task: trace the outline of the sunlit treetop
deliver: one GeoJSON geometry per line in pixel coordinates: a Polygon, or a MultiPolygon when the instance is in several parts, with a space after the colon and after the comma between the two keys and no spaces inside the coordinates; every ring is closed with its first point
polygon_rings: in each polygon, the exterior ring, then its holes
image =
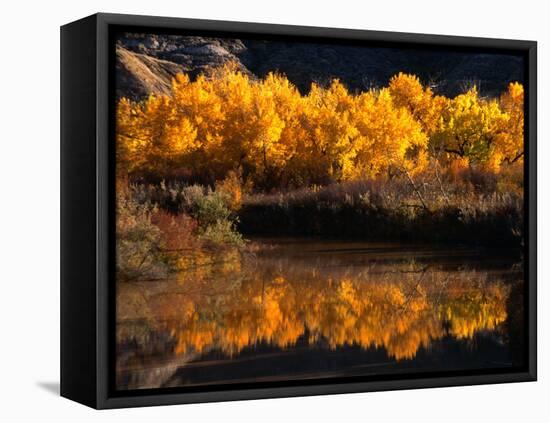
{"type": "Polygon", "coordinates": [[[481,98],[475,87],[453,98],[436,95],[415,76],[401,73],[391,78],[388,87],[353,94],[337,79],[325,87],[313,83],[308,94],[302,95],[284,75],[271,73],[262,79],[256,79],[242,72],[235,64],[230,63],[192,80],[185,73],[174,77],[170,95],[153,95],[138,103],[122,98],[117,105],[117,160],[119,172],[135,175],[147,173],[163,176],[175,171],[184,171],[211,182],[224,179],[230,172],[236,172],[258,187],[323,183],[366,177],[384,177],[401,174],[411,175],[425,171],[434,159],[446,166],[457,160],[472,166],[482,166],[496,172],[503,166],[521,162],[523,155],[523,86],[513,82],[498,99],[481,98]]]}

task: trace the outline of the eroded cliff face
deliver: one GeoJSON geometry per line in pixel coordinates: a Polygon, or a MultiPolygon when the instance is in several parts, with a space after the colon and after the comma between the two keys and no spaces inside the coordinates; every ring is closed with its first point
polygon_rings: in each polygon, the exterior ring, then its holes
{"type": "Polygon", "coordinates": [[[116,89],[117,97],[129,97],[133,99],[137,99],[153,93],[158,94],[168,94],[171,80],[176,74],[188,71],[185,67],[170,61],[158,59],[153,56],[137,53],[126,49],[121,46],[117,46],[116,49],[116,89]]]}
{"type": "Polygon", "coordinates": [[[512,81],[524,82],[522,57],[510,55],[388,48],[351,45],[244,39],[228,39],[194,36],[137,34],[123,34],[117,41],[116,53],[117,61],[117,97],[123,96],[138,99],[152,93],[167,93],[173,76],[181,71],[193,77],[232,61],[244,72],[253,77],[262,77],[271,72],[283,73],[303,92],[307,92],[312,82],[324,85],[336,77],[354,92],[385,85],[392,76],[399,72],[415,73],[438,93],[453,96],[473,85],[477,86],[482,95],[493,96],[505,90],[507,84],[512,81]]]}
{"type": "Polygon", "coordinates": [[[251,75],[250,71],[243,65],[238,55],[246,50],[245,45],[239,40],[230,40],[193,36],[152,35],[138,34],[127,34],[117,40],[116,50],[117,68],[116,93],[118,97],[129,97],[133,99],[138,99],[151,94],[167,94],[174,75],[178,73],[187,73],[193,78],[202,73],[207,73],[212,69],[229,62],[235,62],[241,70],[251,75]]]}

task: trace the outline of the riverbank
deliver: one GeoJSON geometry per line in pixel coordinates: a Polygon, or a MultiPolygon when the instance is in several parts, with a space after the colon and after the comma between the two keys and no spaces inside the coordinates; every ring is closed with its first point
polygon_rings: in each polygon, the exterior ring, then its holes
{"type": "Polygon", "coordinates": [[[512,190],[503,191],[489,185],[486,178],[484,184],[448,183],[438,190],[421,183],[414,184],[401,180],[365,180],[276,192],[271,194],[244,190],[238,180],[225,181],[212,187],[179,183],[139,184],[126,185],[119,189],[117,212],[117,270],[120,279],[129,280],[148,278],[163,278],[169,273],[206,263],[227,262],[227,256],[249,253],[256,245],[246,240],[259,236],[295,237],[418,244],[456,248],[460,246],[505,249],[512,255],[520,257],[523,244],[523,196],[512,190]]]}
{"type": "Polygon", "coordinates": [[[444,198],[421,194],[389,184],[383,186],[365,182],[359,183],[334,185],[317,189],[304,189],[278,194],[248,196],[238,212],[238,230],[246,236],[258,235],[269,236],[276,235],[358,239],[366,241],[427,242],[446,244],[464,244],[478,246],[520,248],[523,242],[523,198],[515,194],[493,192],[484,194],[474,192],[448,191],[444,198]]]}

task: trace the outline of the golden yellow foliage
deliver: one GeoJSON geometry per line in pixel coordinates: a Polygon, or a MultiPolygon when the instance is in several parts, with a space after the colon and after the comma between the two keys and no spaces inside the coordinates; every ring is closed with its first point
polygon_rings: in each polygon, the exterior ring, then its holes
{"type": "Polygon", "coordinates": [[[431,136],[437,128],[443,110],[448,104],[448,99],[442,96],[435,96],[429,87],[424,88],[417,76],[401,73],[391,78],[389,85],[389,90],[395,105],[398,107],[405,107],[421,125],[427,136],[431,136]]]}
{"type": "Polygon", "coordinates": [[[501,156],[502,160],[511,164],[516,162],[523,163],[524,147],[524,90],[521,84],[516,82],[509,84],[507,92],[502,95],[500,101],[502,109],[508,114],[509,118],[506,123],[506,127],[498,137],[496,149],[501,156]]]}
{"type": "Polygon", "coordinates": [[[357,100],[356,126],[360,135],[355,147],[357,153],[353,165],[354,171],[345,178],[350,179],[360,176],[376,176],[381,175],[392,169],[403,170],[422,170],[425,164],[424,160],[428,139],[420,124],[407,109],[395,106],[389,89],[383,89],[376,93],[370,92],[360,95],[357,100]]]}
{"type": "Polygon", "coordinates": [[[439,126],[432,136],[432,146],[435,150],[445,152],[448,159],[467,159],[469,164],[479,164],[492,171],[497,172],[505,161],[511,163],[516,161],[522,157],[523,149],[523,97],[518,93],[523,91],[521,84],[511,84],[508,93],[504,94],[500,100],[480,98],[478,91],[475,87],[449,101],[448,105],[443,109],[439,126]]]}
{"type": "Polygon", "coordinates": [[[240,209],[242,204],[244,189],[242,181],[240,176],[236,172],[230,171],[224,180],[216,183],[216,192],[220,193],[226,197],[227,204],[232,211],[236,211],[240,209]]]}
{"type": "Polygon", "coordinates": [[[116,127],[118,171],[132,175],[153,173],[161,177],[179,169],[209,181],[224,180],[232,171],[259,188],[322,183],[365,177],[378,177],[402,173],[413,174],[426,169],[432,156],[447,166],[456,159],[497,171],[503,163],[521,162],[523,155],[523,86],[514,82],[499,99],[483,99],[475,88],[451,99],[436,95],[415,76],[400,73],[391,79],[387,88],[354,94],[336,79],[326,88],[313,83],[308,94],[303,96],[283,75],[269,74],[263,79],[256,80],[243,73],[233,64],[226,64],[208,76],[200,75],[192,82],[186,74],[174,77],[170,96],[151,96],[139,103],[123,98],[118,102],[116,127]]]}

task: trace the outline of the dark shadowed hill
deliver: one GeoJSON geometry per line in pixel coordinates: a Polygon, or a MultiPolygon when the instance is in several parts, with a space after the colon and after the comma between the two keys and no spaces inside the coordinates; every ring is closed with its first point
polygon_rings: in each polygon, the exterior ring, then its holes
{"type": "Polygon", "coordinates": [[[166,93],[173,75],[179,72],[187,72],[193,77],[202,72],[230,61],[238,63],[241,69],[252,76],[262,77],[268,73],[274,71],[285,74],[302,92],[307,92],[312,82],[327,84],[334,78],[338,78],[352,91],[386,85],[391,77],[401,71],[418,75],[424,83],[429,84],[437,93],[453,96],[473,85],[477,85],[483,95],[494,96],[505,90],[507,84],[512,81],[523,82],[523,59],[518,56],[506,55],[388,48],[257,40],[212,38],[195,36],[126,34],[117,40],[117,97],[126,96],[136,99],[151,93],[166,93]]]}

